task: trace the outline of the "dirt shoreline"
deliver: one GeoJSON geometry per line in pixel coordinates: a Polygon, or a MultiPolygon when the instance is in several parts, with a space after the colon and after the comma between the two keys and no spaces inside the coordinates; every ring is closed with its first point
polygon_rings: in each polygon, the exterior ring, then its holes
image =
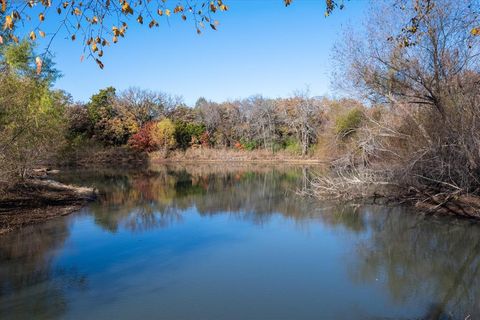
{"type": "Polygon", "coordinates": [[[79,187],[62,184],[53,180],[33,179],[29,179],[10,188],[0,199],[0,235],[26,226],[47,221],[54,218],[67,215],[79,210],[88,202],[95,199],[97,192],[91,188],[79,187]]]}

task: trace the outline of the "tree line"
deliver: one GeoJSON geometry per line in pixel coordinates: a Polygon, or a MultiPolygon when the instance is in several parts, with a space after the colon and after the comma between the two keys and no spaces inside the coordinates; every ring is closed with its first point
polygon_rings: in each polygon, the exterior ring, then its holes
{"type": "Polygon", "coordinates": [[[321,97],[310,97],[307,92],[297,92],[289,98],[270,99],[257,95],[245,99],[218,103],[199,98],[193,107],[184,104],[181,98],[162,93],[136,88],[131,88],[118,93],[115,88],[109,87],[92,96],[88,103],[72,105],[67,111],[67,140],[73,144],[83,144],[87,141],[94,141],[105,146],[127,146],[142,152],[162,151],[166,153],[178,149],[185,150],[189,148],[231,148],[241,150],[265,149],[273,153],[284,150],[290,151],[293,155],[305,156],[313,154],[319,137],[327,126],[330,117],[335,114],[337,133],[345,137],[352,133],[359,124],[366,109],[359,102],[347,99],[336,101],[321,97]]]}

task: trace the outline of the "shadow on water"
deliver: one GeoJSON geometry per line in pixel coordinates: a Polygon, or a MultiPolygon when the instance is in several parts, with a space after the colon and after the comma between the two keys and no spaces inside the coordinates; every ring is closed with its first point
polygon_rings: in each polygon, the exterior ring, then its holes
{"type": "MultiPolygon", "coordinates": [[[[108,233],[128,232],[134,235],[161,230],[184,222],[193,211],[201,217],[225,215],[262,227],[276,217],[280,217],[302,227],[321,225],[332,231],[351,235],[355,240],[347,260],[347,276],[352,284],[380,287],[394,304],[401,307],[413,304],[420,304],[422,312],[414,314],[416,319],[449,319],[480,318],[480,227],[472,222],[441,218],[425,217],[410,213],[408,209],[376,206],[352,206],[322,203],[298,197],[296,191],[305,187],[311,175],[322,170],[296,166],[288,167],[243,165],[245,166],[215,165],[160,166],[148,171],[75,171],[62,173],[60,180],[81,185],[93,185],[101,191],[101,197],[86,210],[97,226],[108,233]]],[[[68,292],[88,290],[88,276],[72,267],[67,269],[56,263],[56,258],[61,255],[65,241],[70,237],[70,225],[74,220],[63,218],[45,224],[2,237],[0,243],[0,318],[26,318],[33,314],[41,318],[60,318],[74,302],[68,299],[68,292]]],[[[366,306],[362,318],[375,318],[366,306]]]]}

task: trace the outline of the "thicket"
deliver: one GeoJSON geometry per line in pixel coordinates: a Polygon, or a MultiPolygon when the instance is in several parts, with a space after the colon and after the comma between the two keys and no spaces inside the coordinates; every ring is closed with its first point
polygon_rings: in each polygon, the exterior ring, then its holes
{"type": "Polygon", "coordinates": [[[350,147],[333,161],[334,176],[320,178],[314,183],[317,195],[324,197],[338,197],[350,199],[381,194],[415,202],[419,208],[434,212],[442,212],[468,216],[480,216],[480,157],[480,55],[479,37],[471,30],[480,23],[479,17],[475,12],[479,1],[460,1],[438,0],[416,24],[416,29],[408,39],[394,37],[396,30],[409,23],[409,17],[423,8],[412,5],[401,7],[384,5],[375,7],[366,23],[367,34],[356,35],[354,31],[347,32],[343,41],[337,46],[338,70],[339,88],[351,92],[360,100],[371,106],[362,121],[357,115],[350,114],[338,123],[339,132],[360,123],[348,140],[350,147]]]}

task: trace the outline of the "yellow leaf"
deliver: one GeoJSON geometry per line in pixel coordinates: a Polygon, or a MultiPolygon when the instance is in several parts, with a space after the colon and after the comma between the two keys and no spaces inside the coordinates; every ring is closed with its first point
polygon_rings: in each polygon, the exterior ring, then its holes
{"type": "Polygon", "coordinates": [[[165,12],[166,15],[169,16],[170,16],[170,12],[171,13],[169,9],[166,9],[165,12]]]}
{"type": "Polygon", "coordinates": [[[7,29],[12,30],[14,25],[12,16],[8,15],[5,17],[4,30],[7,29]]]}
{"type": "Polygon", "coordinates": [[[179,5],[174,8],[174,13],[183,12],[184,10],[183,6],[179,5]]]}
{"type": "Polygon", "coordinates": [[[42,38],[46,36],[45,32],[40,30],[39,33],[39,34],[42,38]]]}
{"type": "Polygon", "coordinates": [[[45,17],[43,13],[40,13],[39,16],[39,20],[43,22],[45,19],[45,17]]]}
{"type": "Polygon", "coordinates": [[[31,31],[30,35],[29,33],[29,37],[33,42],[36,38],[36,35],[34,31],[31,31]]]}
{"type": "Polygon", "coordinates": [[[124,12],[126,14],[133,14],[133,10],[127,1],[125,1],[122,6],[122,12],[124,12]]]}

